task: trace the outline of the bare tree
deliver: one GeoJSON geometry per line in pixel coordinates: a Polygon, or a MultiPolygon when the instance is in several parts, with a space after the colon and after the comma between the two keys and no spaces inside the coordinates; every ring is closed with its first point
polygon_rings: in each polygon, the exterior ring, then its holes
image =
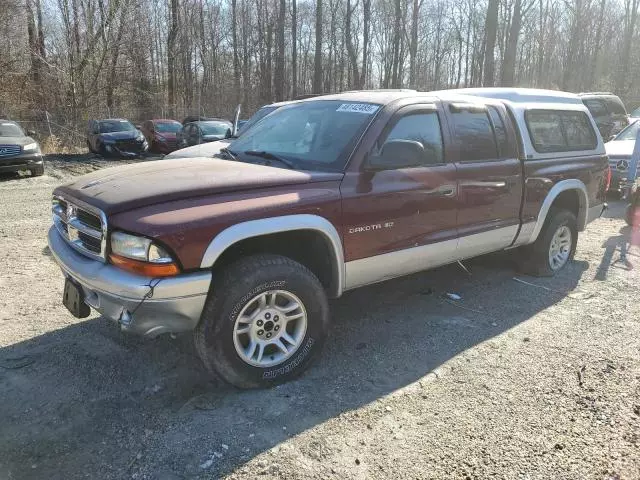
{"type": "Polygon", "coordinates": [[[316,0],[316,6],[315,43],[314,67],[313,88],[313,93],[322,93],[323,89],[322,84],[322,27],[323,23],[322,12],[322,0],[316,0]]]}

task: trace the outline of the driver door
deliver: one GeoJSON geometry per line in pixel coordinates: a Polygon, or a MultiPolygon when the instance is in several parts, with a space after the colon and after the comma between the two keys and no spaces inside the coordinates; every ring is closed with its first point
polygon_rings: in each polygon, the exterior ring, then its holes
{"type": "Polygon", "coordinates": [[[448,138],[443,113],[435,103],[410,105],[402,108],[393,115],[375,143],[359,170],[346,173],[342,185],[344,240],[346,267],[346,288],[352,288],[415,272],[455,260],[457,241],[457,187],[455,166],[447,161],[445,142],[448,138]],[[375,170],[371,168],[371,157],[380,155],[386,143],[401,140],[419,142],[424,147],[424,154],[415,156],[414,160],[399,167],[390,157],[388,167],[384,167],[384,159],[377,158],[375,170]]]}

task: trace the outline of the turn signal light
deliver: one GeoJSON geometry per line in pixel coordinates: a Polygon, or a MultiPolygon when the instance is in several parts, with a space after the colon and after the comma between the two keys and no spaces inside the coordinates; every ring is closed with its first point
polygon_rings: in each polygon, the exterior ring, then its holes
{"type": "Polygon", "coordinates": [[[140,261],[131,259],[117,255],[111,254],[109,258],[112,264],[127,271],[140,275],[151,277],[164,277],[173,276],[181,272],[175,263],[153,263],[140,261]]]}

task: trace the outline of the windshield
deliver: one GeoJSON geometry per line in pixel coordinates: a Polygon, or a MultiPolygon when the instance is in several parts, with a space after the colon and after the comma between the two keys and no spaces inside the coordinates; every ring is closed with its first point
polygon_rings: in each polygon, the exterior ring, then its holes
{"type": "Polygon", "coordinates": [[[182,125],[178,122],[160,122],[155,124],[155,128],[156,132],[161,133],[176,133],[182,129],[182,125]]]}
{"type": "Polygon", "coordinates": [[[238,134],[244,133],[250,129],[254,125],[264,118],[266,116],[274,111],[279,107],[276,106],[265,106],[260,109],[247,121],[245,123],[241,128],[239,128],[238,134]]]}
{"type": "Polygon", "coordinates": [[[265,118],[235,141],[230,147],[233,152],[240,155],[244,152],[252,151],[273,153],[286,159],[300,169],[320,169],[342,171],[347,160],[346,156],[379,109],[378,104],[346,102],[338,100],[315,100],[282,107],[265,118]]]}
{"type": "Polygon", "coordinates": [[[0,122],[0,137],[21,137],[25,136],[25,135],[21,128],[16,124],[12,122],[0,122]]]}
{"type": "Polygon", "coordinates": [[[102,121],[99,123],[100,133],[110,133],[128,131],[132,131],[136,128],[129,122],[125,120],[110,120],[108,121],[102,121]]]}
{"type": "Polygon", "coordinates": [[[636,121],[631,124],[619,133],[612,141],[617,141],[634,140],[637,138],[638,130],[640,126],[640,121],[636,121]]]}
{"type": "Polygon", "coordinates": [[[230,123],[222,122],[200,122],[199,124],[200,128],[204,135],[225,135],[232,125],[230,123]]]}

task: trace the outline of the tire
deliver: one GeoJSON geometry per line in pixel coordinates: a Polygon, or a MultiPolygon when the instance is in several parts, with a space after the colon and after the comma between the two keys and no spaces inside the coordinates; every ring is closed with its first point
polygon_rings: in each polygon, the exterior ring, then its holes
{"type": "Polygon", "coordinates": [[[548,277],[553,276],[565,267],[574,258],[578,236],[576,216],[571,211],[551,208],[544,225],[536,241],[532,244],[522,248],[520,255],[520,266],[522,271],[531,275],[548,277]],[[563,261],[557,263],[552,260],[550,254],[556,234],[560,235],[556,240],[565,245],[561,248],[563,261]],[[567,238],[567,232],[571,235],[567,238]]]}
{"type": "Polygon", "coordinates": [[[264,388],[286,382],[302,374],[319,355],[327,337],[329,326],[329,308],[325,291],[316,276],[304,266],[286,257],[274,255],[255,255],[239,261],[225,269],[213,285],[194,335],[196,349],[207,369],[229,383],[240,388],[264,388]],[[290,353],[286,353],[271,342],[278,341],[290,349],[290,353]],[[286,307],[295,306],[294,302],[302,306],[285,313],[286,307]],[[260,310],[259,298],[266,299],[266,305],[260,310]],[[292,318],[286,325],[282,322],[287,316],[292,318]],[[266,345],[260,360],[261,349],[260,344],[266,345]],[[252,338],[257,347],[250,349],[252,338]],[[244,328],[248,333],[235,331],[244,328]],[[285,340],[285,335],[296,342],[285,340]],[[249,314],[255,317],[248,321],[249,314]],[[244,323],[239,318],[248,319],[244,323]]]}
{"type": "Polygon", "coordinates": [[[44,165],[39,165],[29,170],[32,177],[35,177],[44,175],[44,165]]]}

